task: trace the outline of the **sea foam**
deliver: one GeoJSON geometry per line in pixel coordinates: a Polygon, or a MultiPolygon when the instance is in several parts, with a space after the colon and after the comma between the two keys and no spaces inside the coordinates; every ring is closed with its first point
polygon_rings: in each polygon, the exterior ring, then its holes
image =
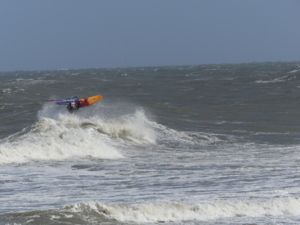
{"type": "Polygon", "coordinates": [[[262,217],[269,216],[273,217],[294,216],[300,216],[300,200],[297,198],[287,197],[285,198],[278,198],[263,200],[251,200],[247,199],[243,200],[218,200],[209,202],[199,203],[169,202],[154,202],[135,204],[106,204],[97,202],[76,204],[74,205],[65,207],[68,211],[77,212],[75,213],[89,212],[89,214],[96,214],[122,222],[149,223],[179,221],[187,221],[196,220],[200,221],[215,220],[223,218],[244,217],[262,217]]]}
{"type": "Polygon", "coordinates": [[[96,114],[86,117],[80,114],[75,114],[63,113],[52,107],[46,106],[39,112],[38,120],[29,130],[29,132],[19,135],[13,135],[1,141],[0,146],[0,164],[15,163],[24,163],[32,161],[49,160],[64,160],[72,158],[93,157],[93,158],[110,159],[123,158],[121,151],[122,145],[127,142],[138,144],[151,144],[155,143],[155,132],[148,124],[149,121],[142,110],[138,110],[130,114],[127,114],[117,118],[104,118],[96,114]]]}

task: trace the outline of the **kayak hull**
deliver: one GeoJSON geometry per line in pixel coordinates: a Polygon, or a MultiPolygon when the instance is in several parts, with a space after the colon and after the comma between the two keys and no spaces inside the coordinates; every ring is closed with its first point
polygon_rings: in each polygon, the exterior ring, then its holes
{"type": "Polygon", "coordinates": [[[78,101],[80,101],[79,108],[89,106],[94,104],[102,100],[103,98],[103,96],[99,95],[94,95],[96,96],[91,96],[86,98],[82,98],[78,101]]]}

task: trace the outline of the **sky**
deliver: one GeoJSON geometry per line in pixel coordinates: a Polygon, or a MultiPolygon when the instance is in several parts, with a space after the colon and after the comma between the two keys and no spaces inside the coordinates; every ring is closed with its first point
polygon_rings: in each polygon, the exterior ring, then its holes
{"type": "Polygon", "coordinates": [[[198,64],[221,63],[260,62],[269,61],[300,61],[300,0],[25,0],[0,0],[0,71],[92,68],[173,65],[193,65],[198,64]]]}

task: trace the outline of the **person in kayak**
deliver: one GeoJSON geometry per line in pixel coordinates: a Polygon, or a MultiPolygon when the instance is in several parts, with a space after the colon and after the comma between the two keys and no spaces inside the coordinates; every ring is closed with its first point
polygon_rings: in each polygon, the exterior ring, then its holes
{"type": "Polygon", "coordinates": [[[80,107],[80,101],[78,97],[73,97],[72,101],[67,104],[67,108],[70,113],[71,113],[75,110],[78,110],[80,107]]]}
{"type": "Polygon", "coordinates": [[[94,104],[103,99],[103,96],[99,95],[94,95],[96,96],[91,96],[84,98],[79,98],[76,96],[71,97],[63,99],[51,99],[47,100],[50,102],[54,102],[58,105],[61,105],[66,106],[67,110],[71,113],[78,110],[80,108],[89,106],[94,104]]]}

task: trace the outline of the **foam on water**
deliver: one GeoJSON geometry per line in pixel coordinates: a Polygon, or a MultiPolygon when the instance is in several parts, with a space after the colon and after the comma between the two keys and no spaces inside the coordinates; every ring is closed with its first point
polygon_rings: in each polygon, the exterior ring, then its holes
{"type": "Polygon", "coordinates": [[[272,79],[268,80],[256,80],[255,83],[262,84],[277,83],[286,82],[292,80],[296,78],[297,77],[289,75],[286,75],[272,79]]]}
{"type": "Polygon", "coordinates": [[[217,200],[209,202],[198,203],[176,202],[148,202],[132,204],[116,204],[110,204],[98,202],[80,203],[64,207],[63,209],[55,210],[47,216],[51,217],[59,213],[60,216],[65,215],[70,218],[74,215],[87,218],[101,221],[102,219],[115,220],[121,222],[148,223],[167,222],[198,221],[207,221],[228,218],[232,219],[237,218],[248,218],[271,217],[277,218],[289,216],[296,217],[300,217],[300,201],[298,198],[288,197],[283,198],[267,199],[263,201],[246,199],[242,200],[217,200]]]}
{"type": "MultiPolygon", "coordinates": [[[[226,219],[227,220],[238,220],[249,222],[253,218],[293,218],[296,220],[300,215],[300,199],[291,197],[284,197],[275,199],[255,200],[246,199],[240,200],[214,200],[207,202],[198,203],[178,202],[148,202],[132,204],[128,204],[124,203],[120,204],[110,204],[98,202],[80,203],[67,206],[61,209],[56,209],[44,211],[38,211],[18,213],[12,217],[17,218],[21,218],[31,224],[38,224],[55,220],[55,222],[65,224],[73,223],[77,220],[84,224],[93,221],[97,224],[106,221],[112,221],[141,224],[148,223],[164,223],[173,222],[178,223],[188,221],[214,221],[226,219]]],[[[11,218],[8,213],[8,218],[11,218]]]]}
{"type": "Polygon", "coordinates": [[[187,145],[198,145],[196,146],[202,145],[213,144],[224,141],[222,136],[220,135],[202,132],[180,131],[175,130],[154,122],[152,122],[152,127],[156,130],[159,135],[158,139],[169,144],[175,143],[175,144],[179,145],[183,145],[187,147],[187,145]]]}
{"type": "MultiPolygon", "coordinates": [[[[215,143],[222,140],[216,135],[203,133],[183,132],[174,130],[149,119],[143,109],[138,108],[129,113],[120,114],[117,116],[113,115],[101,114],[101,110],[97,108],[72,114],[65,112],[65,109],[51,105],[45,105],[38,114],[38,121],[26,132],[19,132],[5,139],[0,141],[0,164],[15,163],[24,163],[32,161],[49,160],[65,160],[73,158],[84,158],[89,157],[105,159],[114,159],[123,157],[122,150],[134,145],[165,144],[174,145],[194,145],[215,143]]],[[[119,107],[118,111],[123,111],[119,107]]]]}
{"type": "Polygon", "coordinates": [[[296,72],[300,71],[300,69],[295,69],[288,72],[289,73],[298,73],[296,72]]]}
{"type": "Polygon", "coordinates": [[[81,130],[69,124],[60,124],[59,121],[47,118],[43,118],[38,122],[30,132],[12,141],[6,141],[0,145],[0,163],[22,163],[37,160],[62,160],[75,157],[82,157],[111,158],[118,158],[122,156],[113,146],[109,145],[108,141],[103,136],[99,135],[90,129],[81,130]]]}
{"type": "Polygon", "coordinates": [[[85,117],[79,114],[71,114],[59,111],[54,107],[45,106],[39,113],[39,119],[31,128],[29,132],[20,135],[16,134],[1,141],[0,146],[0,164],[15,163],[23,163],[38,160],[62,160],[81,157],[90,157],[112,159],[123,157],[121,152],[122,144],[129,142],[133,142],[137,144],[151,144],[155,143],[155,137],[154,130],[148,124],[148,120],[143,111],[137,111],[131,114],[123,116],[119,118],[112,118],[106,119],[96,115],[85,117]]]}

